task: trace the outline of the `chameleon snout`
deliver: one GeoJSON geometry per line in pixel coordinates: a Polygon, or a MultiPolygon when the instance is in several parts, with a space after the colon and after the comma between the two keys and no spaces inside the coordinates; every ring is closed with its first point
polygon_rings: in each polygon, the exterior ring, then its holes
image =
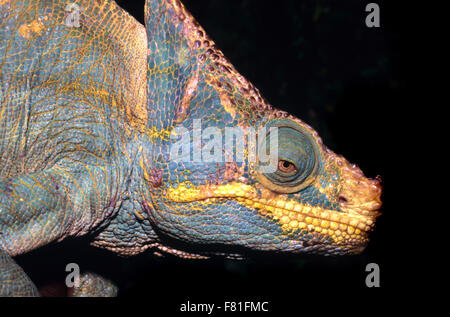
{"type": "Polygon", "coordinates": [[[381,179],[380,175],[372,179],[366,178],[361,170],[355,165],[349,165],[342,168],[343,184],[339,193],[339,204],[342,211],[352,214],[358,214],[364,216],[374,217],[375,218],[380,215],[379,211],[382,205],[381,197],[382,193],[381,179]]]}

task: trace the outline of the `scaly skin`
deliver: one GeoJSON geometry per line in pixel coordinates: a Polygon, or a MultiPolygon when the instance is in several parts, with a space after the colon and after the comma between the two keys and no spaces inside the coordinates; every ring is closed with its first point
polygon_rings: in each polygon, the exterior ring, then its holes
{"type": "MultiPolygon", "coordinates": [[[[256,88],[237,72],[180,2],[171,0],[153,0],[146,3],[146,27],[142,26],[112,1],[73,1],[80,9],[80,26],[67,25],[66,1],[0,1],[0,295],[37,295],[34,286],[11,257],[70,236],[95,235],[94,245],[125,255],[133,255],[150,248],[155,252],[172,253],[182,257],[204,258],[212,254],[243,256],[250,250],[297,253],[342,254],[362,252],[381,206],[379,181],[367,179],[359,169],[325,147],[316,132],[302,121],[269,105],[256,88]],[[171,160],[170,150],[180,141],[180,126],[192,132],[198,125],[194,119],[201,119],[202,132],[208,127],[229,128],[278,127],[279,159],[275,173],[263,173],[246,150],[241,161],[230,158],[230,149],[224,148],[226,162],[208,162],[204,160],[171,160]]],[[[88,273],[84,285],[72,294],[110,295],[116,292],[110,283],[88,273]]],[[[182,141],[196,152],[211,145],[208,138],[199,143],[188,138],[182,141]]],[[[259,132],[258,142],[266,137],[259,132]]],[[[245,146],[250,144],[249,138],[244,138],[245,146]]]]}

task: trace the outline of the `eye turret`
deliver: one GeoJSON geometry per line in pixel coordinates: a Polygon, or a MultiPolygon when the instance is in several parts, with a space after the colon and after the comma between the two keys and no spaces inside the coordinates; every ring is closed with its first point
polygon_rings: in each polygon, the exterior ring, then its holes
{"type": "MultiPolygon", "coordinates": [[[[272,150],[278,148],[277,163],[277,168],[273,171],[267,172],[262,169],[258,170],[258,180],[266,187],[276,192],[283,193],[292,193],[297,192],[309,185],[316,177],[319,164],[319,152],[318,145],[309,133],[303,127],[292,121],[286,119],[270,121],[266,126],[268,131],[264,137],[260,138],[258,153],[259,157],[262,157],[272,150]],[[276,133],[277,137],[277,147],[270,146],[271,137],[271,133],[276,133]],[[267,152],[262,153],[263,149],[267,152]]],[[[259,158],[257,162],[262,162],[259,158]]]]}

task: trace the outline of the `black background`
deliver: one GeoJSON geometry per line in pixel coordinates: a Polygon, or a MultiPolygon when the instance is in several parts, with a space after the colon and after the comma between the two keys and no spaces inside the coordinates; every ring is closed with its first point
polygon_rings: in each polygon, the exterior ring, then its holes
{"type": "MultiPolygon", "coordinates": [[[[409,85],[407,61],[405,12],[398,1],[377,1],[381,9],[381,28],[367,28],[365,6],[370,1],[294,0],[273,1],[239,0],[183,0],[186,6],[237,69],[256,86],[270,103],[299,117],[318,131],[326,145],[352,162],[358,164],[368,177],[382,176],[383,183],[383,214],[378,220],[369,245],[362,255],[341,257],[304,257],[298,258],[271,256],[257,257],[242,262],[220,259],[191,261],[169,257],[162,259],[143,254],[129,259],[121,259],[108,252],[87,247],[82,238],[76,241],[68,240],[16,258],[32,278],[49,295],[58,293],[45,285],[64,282],[64,266],[69,262],[79,263],[81,267],[100,272],[118,282],[121,297],[144,299],[150,310],[159,309],[177,311],[184,300],[220,305],[224,300],[268,300],[272,312],[300,311],[303,306],[313,303],[318,310],[329,299],[341,299],[348,302],[359,301],[374,306],[405,288],[406,273],[403,269],[410,258],[403,248],[408,242],[404,224],[406,206],[399,204],[398,178],[404,158],[401,147],[402,123],[408,110],[406,91],[409,85]],[[378,290],[365,287],[366,265],[372,262],[379,264],[381,272],[381,286],[378,290]]],[[[144,1],[117,1],[120,5],[143,23],[144,1]]]]}

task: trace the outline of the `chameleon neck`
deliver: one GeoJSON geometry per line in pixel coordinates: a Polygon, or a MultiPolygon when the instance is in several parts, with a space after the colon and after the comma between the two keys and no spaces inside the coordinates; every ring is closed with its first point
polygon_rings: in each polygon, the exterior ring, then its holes
{"type": "Polygon", "coordinates": [[[150,247],[157,245],[157,237],[153,229],[147,213],[151,206],[143,199],[151,194],[152,186],[156,186],[161,183],[160,175],[153,169],[149,163],[154,146],[151,142],[146,142],[142,141],[142,135],[136,135],[134,141],[130,141],[127,145],[126,150],[126,155],[129,161],[130,172],[125,189],[120,200],[120,206],[116,215],[109,221],[105,227],[94,240],[93,245],[113,251],[122,255],[133,255],[141,252],[150,247]]]}

